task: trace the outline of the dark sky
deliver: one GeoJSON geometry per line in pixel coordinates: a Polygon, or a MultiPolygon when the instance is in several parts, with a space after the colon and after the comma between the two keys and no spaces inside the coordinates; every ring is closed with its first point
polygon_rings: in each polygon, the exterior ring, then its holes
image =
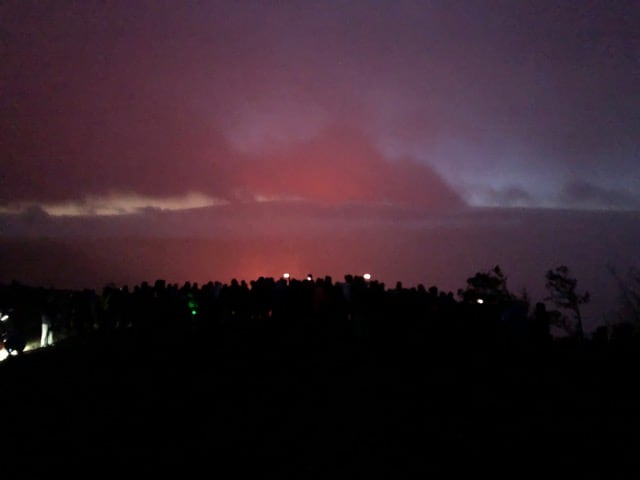
{"type": "MultiPolygon", "coordinates": [[[[389,268],[388,279],[417,279],[430,266],[401,244],[418,242],[417,217],[433,236],[457,232],[460,242],[444,242],[432,257],[447,258],[459,268],[490,268],[501,255],[488,243],[482,253],[467,246],[480,234],[471,226],[483,221],[490,236],[494,224],[519,225],[519,242],[527,242],[540,219],[533,212],[545,208],[545,225],[558,225],[552,212],[560,212],[566,236],[588,243],[611,223],[622,229],[592,263],[593,272],[615,259],[638,264],[638,249],[623,234],[637,231],[640,191],[640,3],[636,1],[325,1],[283,2],[6,0],[0,4],[0,209],[3,238],[108,238],[135,235],[166,237],[180,232],[183,236],[268,239],[283,245],[283,262],[267,261],[275,271],[295,255],[301,272],[309,265],[330,270],[339,259],[359,258],[357,247],[347,245],[350,229],[367,225],[400,243],[391,249],[385,242],[353,265],[373,264],[391,256],[403,267],[389,268]],[[314,249],[287,242],[291,235],[320,230],[334,255],[319,263],[314,249]],[[597,231],[577,228],[587,211],[599,211],[597,231]],[[205,219],[194,220],[193,209],[206,210],[205,219]],[[484,207],[498,207],[489,221],[484,207]],[[623,211],[632,220],[618,221],[623,211]],[[616,259],[606,257],[614,248],[616,259]]],[[[217,266],[226,276],[235,270],[227,264],[217,266]]],[[[23,273],[25,279],[61,278],[23,273]]],[[[587,249],[577,268],[587,270],[587,249]]],[[[526,252],[513,253],[513,269],[526,252]]],[[[257,269],[237,266],[238,276],[257,269]]],[[[432,278],[455,283],[443,273],[432,278]]],[[[551,265],[540,265],[538,277],[551,265]]]]}

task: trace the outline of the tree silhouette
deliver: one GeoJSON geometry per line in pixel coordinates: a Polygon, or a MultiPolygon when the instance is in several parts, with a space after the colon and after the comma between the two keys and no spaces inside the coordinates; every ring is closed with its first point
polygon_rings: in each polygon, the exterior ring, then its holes
{"type": "Polygon", "coordinates": [[[466,303],[486,303],[495,304],[514,299],[514,297],[508,290],[506,285],[507,279],[499,266],[495,266],[494,268],[486,272],[477,272],[474,276],[467,279],[467,288],[458,290],[458,294],[466,303]]]}
{"type": "Polygon", "coordinates": [[[567,331],[567,333],[574,333],[580,340],[584,339],[584,332],[580,305],[588,303],[590,296],[589,292],[581,293],[576,293],[577,280],[571,277],[567,266],[561,265],[552,270],[547,271],[545,276],[546,280],[546,287],[550,295],[545,299],[551,301],[559,308],[565,311],[569,311],[572,315],[575,328],[569,318],[565,315],[561,314],[558,319],[559,326],[567,331]]]}

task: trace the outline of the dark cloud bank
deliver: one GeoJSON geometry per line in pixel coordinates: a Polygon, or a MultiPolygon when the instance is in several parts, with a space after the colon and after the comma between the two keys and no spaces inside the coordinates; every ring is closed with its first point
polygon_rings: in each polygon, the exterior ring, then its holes
{"type": "Polygon", "coordinates": [[[619,305],[615,282],[606,269],[613,265],[620,271],[639,263],[637,241],[640,236],[640,217],[634,212],[585,212],[549,210],[461,209],[456,213],[425,213],[420,210],[394,207],[322,206],[304,203],[291,204],[274,202],[255,205],[238,204],[183,212],[148,212],[130,216],[95,218],[50,218],[45,215],[4,217],[3,228],[16,234],[2,237],[0,281],[18,280],[28,284],[100,288],[110,282],[129,285],[161,278],[176,282],[217,280],[228,282],[232,277],[250,279],[263,275],[277,277],[287,270],[300,278],[310,272],[339,279],[346,273],[363,273],[368,270],[391,287],[399,280],[406,285],[435,285],[455,292],[472,273],[500,264],[509,276],[509,286],[517,293],[526,287],[534,301],[545,297],[543,276],[546,269],[562,264],[568,264],[579,280],[579,286],[592,292],[593,302],[585,308],[585,317],[589,327],[602,323],[619,305]]]}

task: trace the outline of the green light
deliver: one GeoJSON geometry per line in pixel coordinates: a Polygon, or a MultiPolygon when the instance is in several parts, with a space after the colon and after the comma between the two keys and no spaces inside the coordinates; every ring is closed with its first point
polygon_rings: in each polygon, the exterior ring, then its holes
{"type": "Polygon", "coordinates": [[[191,314],[195,316],[197,312],[196,310],[192,310],[191,313],[191,314]]]}

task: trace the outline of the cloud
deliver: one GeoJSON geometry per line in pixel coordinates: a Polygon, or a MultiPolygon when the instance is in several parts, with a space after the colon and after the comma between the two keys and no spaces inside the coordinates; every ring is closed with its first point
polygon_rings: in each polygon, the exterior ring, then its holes
{"type": "Polygon", "coordinates": [[[53,217],[64,216],[110,216],[134,214],[147,210],[177,211],[228,204],[225,200],[212,198],[200,193],[191,192],[181,196],[157,197],[145,196],[133,193],[125,194],[117,194],[113,193],[105,196],[88,196],[80,200],[59,202],[44,202],[39,204],[32,202],[15,202],[0,206],[0,214],[21,214],[32,216],[29,212],[40,212],[45,215],[53,217]]]}
{"type": "Polygon", "coordinates": [[[640,193],[622,189],[607,188],[585,181],[572,181],[565,184],[558,195],[558,200],[560,204],[568,205],[578,208],[605,209],[640,210],[640,193]]]}
{"type": "Polygon", "coordinates": [[[299,142],[270,153],[267,157],[257,156],[245,159],[245,163],[237,165],[232,178],[236,177],[236,185],[251,194],[266,197],[291,197],[328,204],[355,203],[386,203],[438,209],[460,207],[463,203],[459,197],[428,165],[407,159],[396,161],[387,160],[363,133],[351,128],[333,125],[323,130],[309,141],[299,142]]]}
{"type": "Polygon", "coordinates": [[[127,112],[129,119],[125,129],[119,121],[105,122],[101,128],[99,144],[78,139],[77,152],[40,162],[39,145],[54,146],[64,142],[65,135],[52,136],[45,142],[33,144],[33,155],[5,166],[4,175],[12,179],[0,193],[6,210],[38,204],[51,215],[112,214],[131,213],[142,208],[188,208],[227,201],[247,201],[271,199],[301,199],[328,204],[353,203],[374,203],[411,204],[425,208],[461,207],[461,198],[427,164],[406,159],[391,161],[383,156],[363,132],[347,126],[330,125],[310,138],[277,145],[258,153],[236,152],[218,131],[197,120],[189,119],[184,108],[153,107],[137,109],[134,104],[127,112]],[[17,177],[26,178],[23,182],[16,182],[17,177]],[[132,193],[115,195],[114,191],[132,193]]]}
{"type": "Polygon", "coordinates": [[[474,206],[488,206],[511,207],[529,207],[536,206],[537,202],[533,195],[522,187],[516,186],[509,186],[502,188],[496,188],[478,184],[466,186],[466,197],[469,203],[474,206]]]}
{"type": "MultiPolygon", "coordinates": [[[[530,183],[532,173],[544,172],[547,178],[583,182],[600,175],[609,180],[633,175],[637,167],[640,98],[637,93],[639,7],[635,2],[583,2],[572,0],[549,8],[522,2],[431,2],[395,1],[370,3],[329,1],[316,4],[221,2],[146,2],[3,2],[0,41],[4,47],[0,107],[0,201],[67,202],[117,191],[156,197],[182,195],[191,190],[215,197],[232,198],[250,187],[239,182],[238,165],[249,165],[268,175],[273,154],[310,145],[332,125],[345,125],[366,134],[382,152],[421,161],[394,164],[394,174],[405,187],[418,175],[429,187],[432,168],[462,195],[465,183],[476,182],[495,188],[505,184],[526,185],[526,191],[537,197],[546,194],[530,183]],[[492,183],[497,174],[508,179],[499,185],[492,183]]],[[[390,198],[426,202],[415,185],[408,189],[366,180],[364,171],[353,176],[390,198]]],[[[345,182],[334,187],[348,198],[367,198],[345,182]]],[[[310,180],[305,189],[317,199],[330,197],[310,180]]],[[[525,203],[525,197],[507,193],[499,202],[525,203]]],[[[388,162],[373,162],[370,168],[381,168],[377,176],[389,174],[388,162]]],[[[318,167],[314,172],[319,179],[332,177],[318,167]]],[[[287,173],[290,169],[276,162],[275,168],[287,173]]]]}

